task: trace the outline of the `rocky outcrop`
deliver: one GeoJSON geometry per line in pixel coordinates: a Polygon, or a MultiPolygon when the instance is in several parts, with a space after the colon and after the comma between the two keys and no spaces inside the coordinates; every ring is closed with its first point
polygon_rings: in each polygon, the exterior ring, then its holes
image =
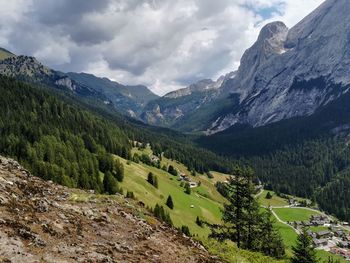
{"type": "Polygon", "coordinates": [[[63,86],[66,87],[72,91],[75,91],[77,87],[75,83],[71,79],[67,77],[62,77],[64,78],[61,78],[55,81],[55,84],[59,86],[63,86]]]}
{"type": "Polygon", "coordinates": [[[12,77],[29,77],[33,78],[42,79],[53,75],[55,73],[50,69],[43,65],[33,57],[25,56],[13,56],[15,57],[10,57],[0,61],[0,74],[12,77]]]}
{"type": "Polygon", "coordinates": [[[125,199],[121,196],[98,196],[92,193],[74,189],[68,189],[50,182],[45,182],[38,178],[33,176],[15,161],[0,156],[0,262],[115,262],[218,262],[215,258],[211,257],[201,245],[189,238],[185,237],[173,229],[161,224],[135,202],[125,199]]]}

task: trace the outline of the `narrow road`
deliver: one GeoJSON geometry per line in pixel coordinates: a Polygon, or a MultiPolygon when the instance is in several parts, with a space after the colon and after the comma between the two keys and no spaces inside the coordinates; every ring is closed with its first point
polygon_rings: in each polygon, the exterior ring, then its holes
{"type": "Polygon", "coordinates": [[[300,231],[295,228],[294,227],[290,225],[286,222],[280,219],[273,209],[271,207],[271,211],[273,215],[274,215],[278,222],[279,222],[286,225],[291,228],[298,234],[300,234],[300,231]]]}
{"type": "Polygon", "coordinates": [[[258,192],[260,193],[258,193],[253,197],[258,198],[264,191],[264,189],[262,189],[258,192]]]}

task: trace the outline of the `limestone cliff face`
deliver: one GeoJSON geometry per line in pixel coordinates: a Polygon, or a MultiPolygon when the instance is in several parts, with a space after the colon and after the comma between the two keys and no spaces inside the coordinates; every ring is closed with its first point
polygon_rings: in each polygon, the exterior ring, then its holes
{"type": "MultiPolygon", "coordinates": [[[[215,82],[210,80],[204,80],[189,86],[188,88],[169,93],[148,107],[142,116],[144,120],[150,123],[176,128],[179,122],[190,122],[199,119],[205,131],[209,134],[222,131],[236,124],[247,124],[256,127],[298,116],[307,116],[313,114],[316,110],[341,96],[349,91],[350,83],[350,2],[346,0],[327,0],[318,8],[289,30],[283,22],[276,22],[270,23],[263,27],[254,45],[247,50],[242,57],[239,69],[235,72],[224,77],[215,82]],[[239,98],[239,101],[233,100],[230,107],[217,107],[225,96],[239,98]],[[207,110],[216,106],[218,110],[207,110]],[[214,118],[209,118],[206,114],[212,114],[214,118]]],[[[187,123],[187,127],[194,128],[187,123]]]]}
{"type": "Polygon", "coordinates": [[[237,75],[232,81],[224,83],[222,88],[240,96],[240,105],[231,112],[220,117],[211,126],[208,132],[215,132],[223,130],[237,123],[247,123],[256,127],[291,117],[309,115],[313,113],[320,107],[332,101],[348,91],[350,82],[350,3],[346,0],[328,0],[294,27],[288,30],[282,22],[276,22],[266,25],[262,30],[256,43],[243,55],[237,75]]]}

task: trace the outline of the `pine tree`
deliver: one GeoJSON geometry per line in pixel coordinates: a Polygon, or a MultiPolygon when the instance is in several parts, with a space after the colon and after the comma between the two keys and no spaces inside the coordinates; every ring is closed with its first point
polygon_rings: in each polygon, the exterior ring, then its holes
{"type": "Polygon", "coordinates": [[[191,194],[191,190],[190,185],[191,184],[187,183],[185,185],[185,193],[189,195],[191,194]]]}
{"type": "Polygon", "coordinates": [[[104,177],[103,184],[105,192],[109,193],[110,194],[114,194],[118,192],[118,185],[117,181],[110,172],[106,172],[104,177]]]}
{"type": "Polygon", "coordinates": [[[197,215],[196,220],[197,221],[195,221],[198,226],[202,227],[203,225],[203,223],[197,215]]]}
{"type": "Polygon", "coordinates": [[[173,209],[174,207],[173,201],[171,195],[169,195],[167,199],[166,204],[170,209],[173,209]]]}
{"type": "Polygon", "coordinates": [[[229,184],[223,184],[224,192],[227,193],[228,204],[224,204],[223,216],[222,217],[223,222],[228,224],[225,226],[213,226],[211,236],[221,240],[228,239],[237,243],[237,246],[242,248],[255,249],[254,241],[258,235],[259,213],[259,206],[254,197],[254,187],[252,181],[253,174],[252,170],[248,168],[244,169],[237,167],[234,172],[234,176],[231,177],[229,184]]]}
{"type": "Polygon", "coordinates": [[[154,175],[153,182],[154,187],[158,189],[158,178],[159,177],[155,176],[154,175]]]}
{"type": "Polygon", "coordinates": [[[188,226],[184,225],[182,225],[181,230],[182,233],[187,236],[191,236],[190,231],[188,226]]]}
{"type": "Polygon", "coordinates": [[[160,208],[159,204],[156,204],[153,212],[155,217],[160,218],[160,208]]]}
{"type": "Polygon", "coordinates": [[[114,162],[113,174],[116,179],[120,182],[122,182],[124,178],[124,169],[123,164],[118,160],[120,159],[116,159],[114,162]]]}
{"type": "Polygon", "coordinates": [[[131,191],[127,191],[126,196],[126,198],[133,199],[135,199],[134,193],[131,191]]]}
{"type": "Polygon", "coordinates": [[[244,177],[243,184],[243,191],[245,199],[244,207],[245,211],[243,218],[246,224],[245,228],[243,228],[244,232],[243,240],[245,244],[244,243],[244,247],[248,249],[258,249],[254,243],[258,236],[258,231],[257,227],[261,218],[260,213],[259,205],[254,195],[255,191],[255,187],[253,183],[253,170],[249,168],[244,170],[243,179],[244,177]]]}
{"type": "Polygon", "coordinates": [[[275,221],[270,208],[268,209],[262,214],[259,229],[260,231],[258,240],[260,244],[259,245],[259,250],[266,255],[271,256],[277,258],[282,258],[285,254],[285,250],[283,241],[281,236],[278,230],[274,225],[275,221]]]}
{"type": "Polygon", "coordinates": [[[303,229],[301,233],[299,235],[297,239],[297,243],[295,247],[292,248],[294,255],[291,261],[293,263],[317,263],[318,261],[316,254],[316,252],[312,244],[312,240],[310,236],[307,234],[306,229],[303,229]]]}
{"type": "Polygon", "coordinates": [[[271,193],[269,192],[268,191],[265,197],[265,199],[271,199],[272,197],[271,193]]]}
{"type": "Polygon", "coordinates": [[[168,173],[173,174],[171,175],[177,176],[178,174],[177,170],[171,165],[169,165],[168,169],[168,173]]]}
{"type": "Polygon", "coordinates": [[[152,186],[154,184],[153,177],[153,173],[151,172],[149,172],[147,179],[147,180],[152,186]]]}

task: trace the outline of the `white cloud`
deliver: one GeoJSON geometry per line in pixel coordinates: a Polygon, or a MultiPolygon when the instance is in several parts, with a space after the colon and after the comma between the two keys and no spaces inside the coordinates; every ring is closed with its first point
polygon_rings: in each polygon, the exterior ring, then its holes
{"type": "Polygon", "coordinates": [[[111,78],[125,84],[145,84],[159,94],[182,87],[202,78],[214,78],[236,68],[243,53],[256,39],[261,27],[272,20],[283,20],[288,26],[292,26],[320,4],[322,0],[164,0],[36,0],[0,0],[1,8],[0,13],[0,45],[17,53],[37,56],[42,62],[62,71],[84,71],[111,78]],[[264,20],[264,15],[259,12],[271,9],[272,17],[264,20]]]}

